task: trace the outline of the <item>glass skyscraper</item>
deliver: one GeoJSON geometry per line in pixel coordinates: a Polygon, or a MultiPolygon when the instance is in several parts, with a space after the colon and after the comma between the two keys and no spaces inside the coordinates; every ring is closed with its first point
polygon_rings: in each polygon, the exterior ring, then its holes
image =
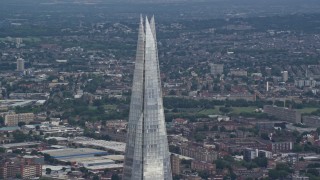
{"type": "Polygon", "coordinates": [[[151,20],[149,24],[147,17],[145,21],[145,27],[142,17],[140,22],[138,39],[135,66],[133,81],[131,100],[128,126],[127,131],[127,140],[123,176],[123,180],[171,180],[172,178],[170,163],[170,158],[165,123],[163,103],[159,67],[158,57],[154,17],[151,20]]]}

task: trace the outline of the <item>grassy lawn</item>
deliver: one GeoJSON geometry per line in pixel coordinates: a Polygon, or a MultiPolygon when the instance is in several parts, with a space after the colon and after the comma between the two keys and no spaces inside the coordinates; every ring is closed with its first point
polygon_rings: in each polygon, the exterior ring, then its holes
{"type": "Polygon", "coordinates": [[[96,110],[98,108],[95,106],[88,106],[88,109],[91,110],[96,110]]]}
{"type": "MultiPolygon", "coordinates": [[[[25,37],[27,38],[22,38],[22,41],[31,42],[39,42],[42,40],[40,38],[36,37],[25,37]]],[[[8,39],[6,38],[0,38],[0,41],[4,41],[8,39]]],[[[14,41],[15,41],[15,37],[12,37],[14,41]]]]}
{"type": "MultiPolygon", "coordinates": [[[[252,106],[250,107],[232,107],[232,109],[231,113],[235,114],[246,113],[253,113],[257,107],[252,106]]],[[[224,114],[219,111],[219,108],[223,106],[216,106],[215,105],[215,109],[205,109],[198,112],[198,114],[209,115],[220,114],[224,114]]],[[[304,109],[299,109],[297,110],[303,114],[308,114],[313,112],[319,109],[320,108],[302,108],[304,109]]]]}
{"type": "Polygon", "coordinates": [[[221,111],[220,113],[219,108],[221,107],[217,106],[216,105],[215,109],[206,109],[199,111],[199,114],[208,115],[221,114],[221,111]]]}
{"type": "Polygon", "coordinates": [[[116,110],[117,108],[117,106],[116,105],[112,105],[108,104],[110,105],[106,105],[103,107],[107,110],[116,110]]]}
{"type": "MultiPolygon", "coordinates": [[[[244,113],[250,113],[254,112],[254,110],[258,107],[232,107],[232,109],[231,113],[237,114],[244,113]]],[[[215,109],[206,109],[202,110],[199,112],[197,113],[207,115],[222,114],[224,114],[219,111],[219,108],[223,106],[216,106],[215,105],[215,109]]]]}
{"type": "Polygon", "coordinates": [[[257,107],[233,107],[232,109],[234,110],[232,112],[236,114],[245,113],[250,113],[254,112],[255,109],[257,109],[257,107]]]}
{"type": "Polygon", "coordinates": [[[298,109],[299,112],[304,113],[308,113],[306,114],[311,113],[317,110],[318,109],[320,108],[304,108],[302,109],[298,109]]]}

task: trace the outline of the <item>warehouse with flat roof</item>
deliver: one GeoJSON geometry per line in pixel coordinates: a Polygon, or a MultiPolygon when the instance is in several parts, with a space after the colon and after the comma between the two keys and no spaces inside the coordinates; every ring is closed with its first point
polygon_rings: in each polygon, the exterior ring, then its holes
{"type": "Polygon", "coordinates": [[[108,153],[105,151],[95,149],[87,148],[66,148],[64,149],[59,149],[47,150],[41,151],[42,153],[47,154],[56,159],[60,161],[70,162],[74,162],[73,159],[76,158],[91,158],[91,157],[107,155],[108,153]]]}

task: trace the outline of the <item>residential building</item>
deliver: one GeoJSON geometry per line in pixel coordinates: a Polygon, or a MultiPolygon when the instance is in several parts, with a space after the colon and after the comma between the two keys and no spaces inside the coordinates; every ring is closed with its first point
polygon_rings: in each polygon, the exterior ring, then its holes
{"type": "Polygon", "coordinates": [[[20,175],[22,179],[28,179],[42,176],[42,164],[38,162],[39,157],[31,157],[27,156],[25,157],[21,157],[10,159],[4,159],[0,166],[0,179],[4,179],[15,178],[20,175]]]}
{"type": "Polygon", "coordinates": [[[248,74],[246,70],[236,69],[230,69],[230,75],[233,76],[231,75],[236,76],[247,76],[248,74]]]}
{"type": "Polygon", "coordinates": [[[212,162],[218,158],[218,153],[215,151],[201,147],[201,146],[184,145],[180,147],[180,149],[181,155],[189,157],[199,161],[212,162]]]}
{"type": "Polygon", "coordinates": [[[214,75],[219,75],[223,74],[224,69],[224,65],[222,64],[212,64],[210,65],[211,67],[211,74],[214,75]]]}
{"type": "Polygon", "coordinates": [[[17,60],[17,71],[21,71],[20,72],[24,71],[25,68],[24,63],[24,59],[20,58],[19,58],[17,60]]]}
{"type": "Polygon", "coordinates": [[[271,151],[276,153],[279,152],[288,152],[292,150],[293,146],[293,142],[287,141],[285,142],[272,142],[268,144],[268,150],[272,150],[271,151]]]}
{"type": "Polygon", "coordinates": [[[304,116],[302,119],[303,124],[304,124],[311,127],[318,127],[316,128],[320,127],[320,117],[318,116],[304,116]]]}
{"type": "Polygon", "coordinates": [[[272,158],[272,152],[263,150],[259,150],[258,153],[258,157],[264,157],[270,159],[272,158]]]}
{"type": "Polygon", "coordinates": [[[193,160],[191,163],[191,168],[192,170],[201,171],[206,171],[210,173],[208,174],[215,174],[216,170],[216,165],[211,162],[199,161],[193,160]]]}
{"type": "Polygon", "coordinates": [[[288,71],[282,71],[282,77],[284,82],[287,82],[288,80],[288,71]]]}
{"type": "Polygon", "coordinates": [[[22,113],[18,114],[7,114],[5,117],[5,125],[10,126],[17,126],[19,122],[23,122],[27,124],[28,124],[33,121],[34,121],[34,114],[32,113],[22,113]]]}
{"type": "Polygon", "coordinates": [[[246,148],[245,150],[244,148],[244,155],[243,157],[245,161],[250,161],[257,157],[258,155],[258,150],[250,148],[246,148]]]}
{"type": "Polygon", "coordinates": [[[180,160],[179,155],[172,154],[171,157],[171,162],[172,174],[175,175],[179,175],[180,173],[180,160]]]}
{"type": "Polygon", "coordinates": [[[286,121],[292,123],[301,123],[301,113],[298,111],[294,109],[284,108],[286,107],[280,107],[269,105],[265,105],[263,109],[266,114],[267,112],[267,114],[275,117],[281,120],[286,121]]]}

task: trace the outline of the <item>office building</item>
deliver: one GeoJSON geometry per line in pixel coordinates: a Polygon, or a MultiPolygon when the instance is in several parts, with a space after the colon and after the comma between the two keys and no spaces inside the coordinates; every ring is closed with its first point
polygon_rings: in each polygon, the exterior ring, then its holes
{"type": "Polygon", "coordinates": [[[154,18],[152,18],[150,24],[147,18],[146,19],[144,28],[142,17],[140,22],[135,67],[133,81],[132,92],[127,133],[127,140],[125,154],[125,158],[123,174],[123,180],[171,180],[172,176],[170,164],[170,157],[166,129],[165,124],[160,75],[156,40],[155,23],[154,18]]]}
{"type": "Polygon", "coordinates": [[[25,67],[24,66],[24,59],[20,58],[18,58],[17,61],[17,71],[21,71],[19,72],[24,71],[25,67]]]}

